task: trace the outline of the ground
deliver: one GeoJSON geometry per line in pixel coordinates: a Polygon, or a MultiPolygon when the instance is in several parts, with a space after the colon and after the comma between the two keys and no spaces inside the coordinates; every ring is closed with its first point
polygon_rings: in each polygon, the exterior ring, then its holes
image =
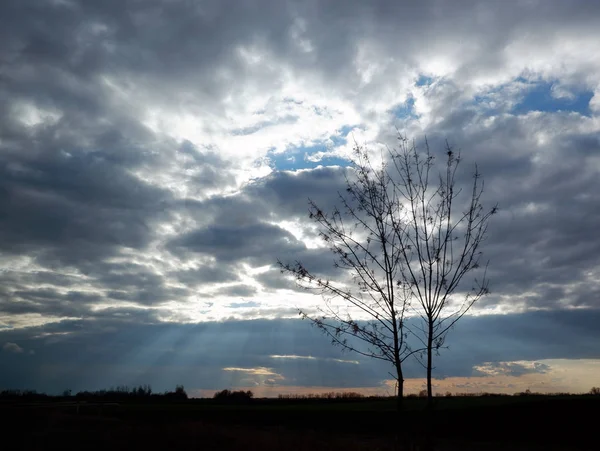
{"type": "Polygon", "coordinates": [[[242,404],[218,404],[212,400],[160,401],[109,403],[61,401],[32,402],[14,401],[0,403],[2,450],[90,449],[107,450],[153,449],[252,450],[371,450],[422,449],[427,440],[437,451],[504,450],[587,450],[597,449],[594,443],[596,420],[600,411],[600,397],[582,396],[553,397],[530,396],[524,397],[441,398],[429,414],[422,399],[406,399],[404,416],[399,420],[391,399],[357,400],[255,400],[242,404]]]}

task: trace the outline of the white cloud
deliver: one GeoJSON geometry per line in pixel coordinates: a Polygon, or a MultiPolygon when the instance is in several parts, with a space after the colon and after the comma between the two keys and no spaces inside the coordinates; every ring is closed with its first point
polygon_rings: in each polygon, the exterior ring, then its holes
{"type": "Polygon", "coordinates": [[[331,358],[315,357],[311,356],[295,355],[270,355],[269,357],[273,359],[292,360],[310,360],[308,361],[317,360],[330,361],[340,363],[345,363],[358,365],[360,362],[356,360],[352,360],[331,358]]]}

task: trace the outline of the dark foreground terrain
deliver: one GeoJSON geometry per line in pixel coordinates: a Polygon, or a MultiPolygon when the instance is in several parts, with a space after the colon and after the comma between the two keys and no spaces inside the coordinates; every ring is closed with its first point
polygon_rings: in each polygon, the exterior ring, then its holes
{"type": "Polygon", "coordinates": [[[221,403],[210,400],[106,403],[61,401],[32,402],[14,401],[0,403],[0,448],[31,450],[62,449],[92,450],[173,449],[226,450],[373,450],[420,449],[427,437],[436,450],[599,450],[598,423],[600,419],[600,397],[586,396],[532,397],[446,398],[436,399],[435,411],[427,416],[422,399],[407,399],[405,417],[399,421],[394,411],[394,401],[389,399],[337,400],[252,400],[243,404],[221,403]]]}

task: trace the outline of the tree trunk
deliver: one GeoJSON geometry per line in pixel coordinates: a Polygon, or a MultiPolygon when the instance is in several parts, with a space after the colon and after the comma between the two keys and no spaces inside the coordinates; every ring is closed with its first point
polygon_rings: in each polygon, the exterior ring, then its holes
{"type": "Polygon", "coordinates": [[[433,322],[430,318],[428,328],[427,354],[427,408],[431,409],[433,403],[432,384],[432,365],[433,343],[433,322]]]}
{"type": "Polygon", "coordinates": [[[397,375],[396,409],[396,424],[394,428],[395,432],[395,449],[409,449],[410,442],[407,428],[406,427],[404,415],[404,380],[402,374],[401,368],[397,367],[398,374],[397,375]]]}
{"type": "Polygon", "coordinates": [[[427,402],[425,418],[425,424],[422,448],[425,451],[429,451],[434,449],[433,440],[433,404],[432,381],[432,368],[433,346],[433,329],[434,323],[431,317],[428,321],[427,359],[427,402]]]}
{"type": "Polygon", "coordinates": [[[404,388],[404,381],[401,375],[398,379],[397,382],[397,388],[398,386],[396,397],[396,405],[398,413],[402,412],[403,408],[403,404],[404,398],[403,394],[404,388]]]}

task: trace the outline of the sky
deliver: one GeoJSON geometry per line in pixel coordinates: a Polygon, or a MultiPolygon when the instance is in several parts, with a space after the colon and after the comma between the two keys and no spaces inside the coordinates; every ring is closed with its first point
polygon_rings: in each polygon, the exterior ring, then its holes
{"type": "MultiPolygon", "coordinates": [[[[424,0],[419,2],[378,1],[108,0],[3,0],[0,9],[0,388],[34,389],[51,393],[150,383],[158,391],[184,384],[189,394],[203,396],[225,388],[250,388],[258,395],[348,390],[392,395],[391,367],[336,348],[297,314],[298,307],[312,313],[322,300],[279,273],[275,262],[299,260],[325,277],[342,278],[307,215],[309,197],[329,212],[344,185],[353,146],[357,143],[375,153],[395,144],[398,130],[442,157],[446,140],[463,155],[459,183],[467,182],[475,162],[485,179],[484,205],[501,207],[492,220],[484,249],[491,291],[451,332],[434,370],[436,392],[586,391],[600,384],[600,57],[600,3],[587,1],[527,0],[493,2],[424,0]]],[[[415,393],[424,387],[422,366],[412,359],[406,362],[407,390],[415,393]]]]}

